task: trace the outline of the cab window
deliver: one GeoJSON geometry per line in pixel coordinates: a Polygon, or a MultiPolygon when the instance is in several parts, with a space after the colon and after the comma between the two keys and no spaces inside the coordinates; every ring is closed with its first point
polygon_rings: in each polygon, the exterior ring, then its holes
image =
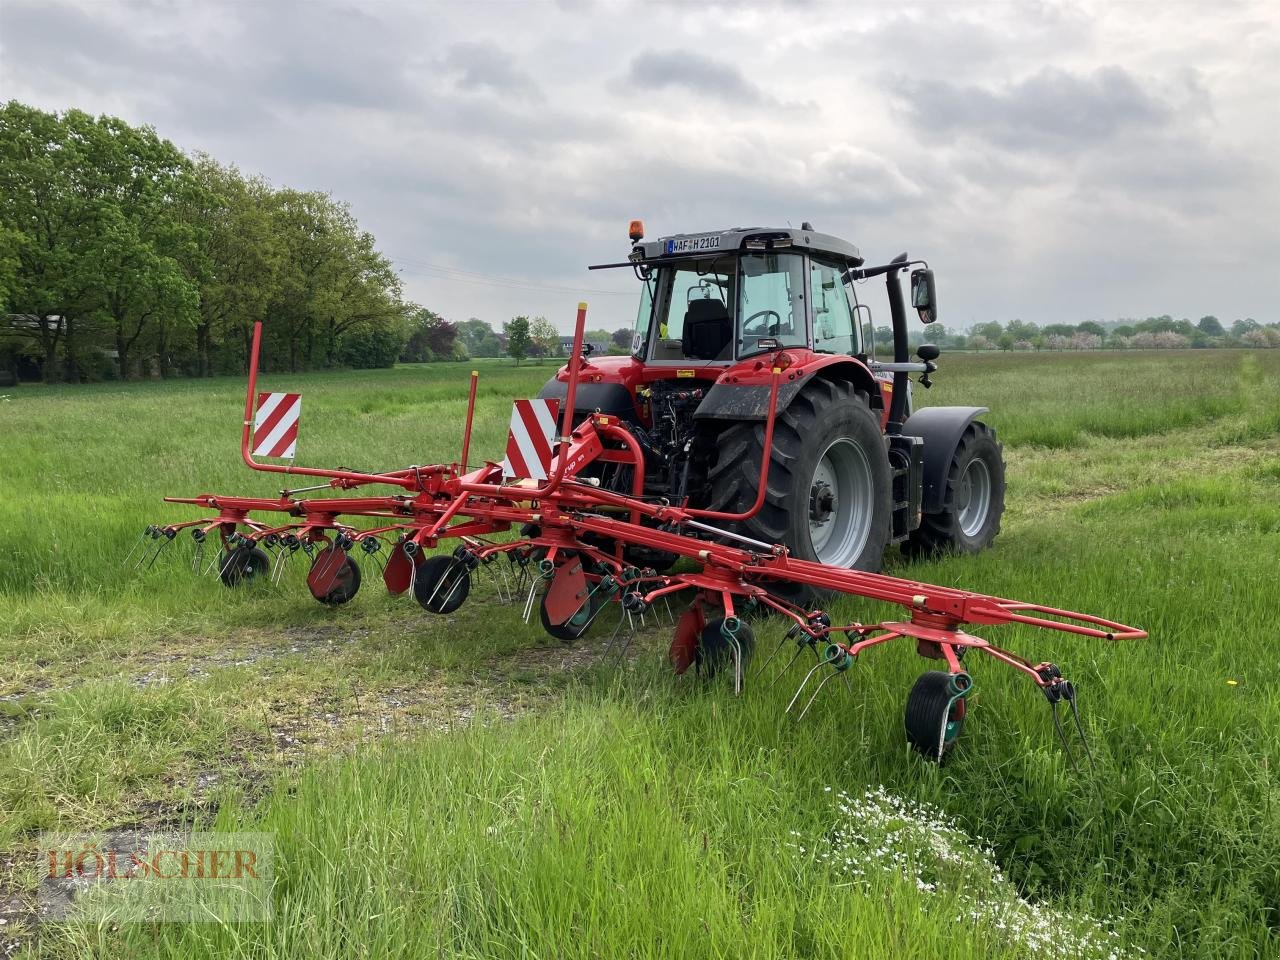
{"type": "Polygon", "coordinates": [[[643,359],[649,338],[653,315],[653,307],[654,303],[653,292],[656,281],[650,277],[643,281],[643,288],[635,322],[631,348],[632,355],[639,359],[643,359]]]}
{"type": "Polygon", "coordinates": [[[660,275],[658,303],[654,315],[657,326],[653,340],[651,360],[672,362],[726,360],[731,358],[733,345],[731,313],[733,269],[731,260],[720,258],[717,262],[701,261],[662,270],[660,275]]]}
{"type": "Polygon", "coordinates": [[[842,278],[843,266],[814,256],[810,262],[810,278],[814,320],[814,350],[820,352],[852,355],[857,352],[857,332],[847,294],[847,290],[842,278]]]}
{"type": "Polygon", "coordinates": [[[807,346],[804,295],[803,257],[797,254],[745,254],[740,261],[740,293],[738,307],[739,357],[787,346],[807,346]]]}

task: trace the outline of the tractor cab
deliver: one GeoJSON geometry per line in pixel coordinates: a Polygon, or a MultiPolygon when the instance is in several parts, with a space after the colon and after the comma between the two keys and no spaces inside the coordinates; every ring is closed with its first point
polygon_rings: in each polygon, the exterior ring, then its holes
{"type": "Polygon", "coordinates": [[[632,355],[644,364],[723,365],[787,347],[808,348],[820,353],[858,354],[863,344],[849,287],[843,280],[847,271],[863,262],[856,248],[844,241],[812,231],[807,224],[801,230],[753,228],[665,237],[648,243],[636,242],[629,260],[643,284],[632,341],[632,355]]]}

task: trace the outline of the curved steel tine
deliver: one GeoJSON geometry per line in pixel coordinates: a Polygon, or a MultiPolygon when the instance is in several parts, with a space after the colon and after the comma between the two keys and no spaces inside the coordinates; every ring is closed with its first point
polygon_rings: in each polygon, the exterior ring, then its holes
{"type": "Polygon", "coordinates": [[[536,592],[539,581],[536,579],[531,579],[523,613],[523,620],[527,625],[530,620],[536,592]]]}
{"type": "Polygon", "coordinates": [[[1070,684],[1068,694],[1065,698],[1068,702],[1083,751],[1088,761],[1091,772],[1096,779],[1097,769],[1083,726],[1076,702],[1076,693],[1074,684],[1070,684]]]}
{"type": "Polygon", "coordinates": [[[822,659],[813,667],[806,674],[800,685],[788,704],[784,712],[790,712],[813,675],[816,672],[824,666],[833,661],[826,659],[822,659]]]}
{"type": "Polygon", "coordinates": [[[799,647],[791,659],[781,671],[771,680],[766,689],[771,689],[781,678],[787,674],[796,661],[803,653],[806,647],[813,649],[816,654],[816,646],[812,644],[806,644],[799,647]]]}
{"type": "MultiPolygon", "coordinates": [[[[629,619],[629,614],[624,608],[614,629],[610,635],[603,648],[598,661],[602,662],[606,658],[621,632],[623,623],[629,619]]],[[[623,646],[623,652],[625,653],[626,646],[623,646]]],[[[629,639],[626,644],[629,645],[629,639]]]]}
{"type": "Polygon", "coordinates": [[[730,635],[728,638],[733,658],[734,666],[734,692],[735,696],[740,696],[743,688],[743,659],[741,646],[736,636],[730,635]]]}
{"type": "Polygon", "coordinates": [[[221,565],[219,566],[218,573],[220,577],[229,570],[232,559],[235,554],[235,550],[225,550],[225,556],[221,565]]]}
{"type": "MultiPolygon", "coordinates": [[[[437,595],[450,575],[462,567],[460,562],[455,561],[446,570],[438,581],[427,602],[428,605],[435,601],[437,595]]],[[[452,581],[448,592],[441,602],[441,606],[446,605],[451,599],[462,581],[462,577],[455,577],[452,581]]]]}
{"type": "Polygon", "coordinates": [[[147,564],[147,569],[150,569],[165,548],[177,538],[162,535],[159,539],[159,541],[147,564]]]}
{"type": "Polygon", "coordinates": [[[273,583],[279,585],[282,581],[287,566],[289,561],[293,555],[293,551],[287,550],[281,550],[279,556],[273,578],[273,583]]]}
{"type": "MultiPolygon", "coordinates": [[[[153,528],[150,524],[135,542],[124,558],[121,564],[122,568],[128,566],[130,560],[138,550],[140,546],[144,545],[153,528]]],[[[143,556],[147,552],[144,549],[143,556]]],[[[137,562],[141,563],[141,559],[137,562]]]]}
{"type": "Polygon", "coordinates": [[[837,675],[844,673],[841,671],[833,671],[820,682],[806,705],[797,717],[796,722],[802,721],[804,717],[812,706],[823,688],[827,683],[837,675]]]}
{"type": "Polygon", "coordinates": [[[192,573],[198,575],[203,565],[205,548],[205,542],[202,540],[195,543],[192,555],[191,568],[192,573]]]}
{"type": "Polygon", "coordinates": [[[775,657],[785,644],[788,638],[788,634],[784,633],[769,655],[752,674],[753,678],[757,678],[762,675],[769,664],[775,657]]]}

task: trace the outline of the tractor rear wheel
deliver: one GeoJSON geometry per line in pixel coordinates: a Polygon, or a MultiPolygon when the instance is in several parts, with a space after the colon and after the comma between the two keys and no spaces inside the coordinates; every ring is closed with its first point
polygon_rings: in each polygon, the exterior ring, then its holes
{"type": "Polygon", "coordinates": [[[950,463],[940,511],[923,513],[920,526],[911,534],[904,551],[912,556],[928,556],[946,552],[972,554],[988,547],[999,533],[1005,494],[1005,467],[1001,446],[993,429],[976,420],[967,429],[957,447],[950,463]]]}
{"type": "MultiPolygon", "coordinates": [[[[849,569],[879,571],[891,531],[892,477],[879,422],[870,407],[867,394],[845,382],[813,378],[776,419],[772,450],[764,450],[764,422],[735,423],[720,435],[716,462],[710,474],[714,510],[745,513],[755,502],[762,458],[769,457],[768,494],[758,515],[736,524],[735,532],[769,544],[783,544],[797,558],[849,569]]],[[[804,607],[819,597],[811,589],[778,581],[767,584],[770,591],[804,607]]]]}

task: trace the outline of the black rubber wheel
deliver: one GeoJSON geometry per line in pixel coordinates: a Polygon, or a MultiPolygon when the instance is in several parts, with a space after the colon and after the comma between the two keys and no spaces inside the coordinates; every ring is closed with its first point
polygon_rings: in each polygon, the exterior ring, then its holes
{"type": "MultiPolygon", "coordinates": [[[[695,661],[697,672],[708,679],[715,676],[721,668],[732,670],[733,662],[732,646],[722,632],[723,618],[718,618],[707,623],[702,632],[695,654],[695,661]]],[[[739,626],[736,636],[741,652],[743,673],[745,675],[755,647],[754,635],[751,629],[745,622],[739,621],[739,626]]]]}
{"type": "Polygon", "coordinates": [[[920,527],[913,531],[903,548],[909,556],[930,556],[947,552],[971,554],[988,547],[999,533],[1005,498],[1005,465],[1000,444],[993,429],[975,420],[960,440],[949,467],[941,511],[923,514],[920,527]]]}
{"type": "Polygon", "coordinates": [[[224,553],[220,565],[220,577],[225,586],[234,587],[266,575],[271,565],[270,558],[264,550],[256,547],[241,546],[224,553]]]}
{"type": "MultiPolygon", "coordinates": [[[[776,420],[771,451],[764,451],[764,422],[733,423],[720,434],[715,462],[710,472],[713,510],[743,513],[755,503],[762,457],[770,456],[767,497],[759,514],[733,526],[736,532],[768,544],[784,544],[796,558],[865,571],[879,571],[891,533],[892,476],[880,424],[866,393],[845,382],[814,378],[809,381],[776,420]]],[[[805,607],[825,599],[825,594],[802,586],[772,580],[764,584],[772,592],[805,607]]]]}
{"type": "Polygon", "coordinates": [[[549,620],[544,596],[539,605],[539,616],[542,627],[550,636],[567,643],[581,638],[588,630],[600,605],[597,593],[593,591],[591,595],[580,610],[566,622],[561,624],[552,624],[549,620]]]}
{"type": "Polygon", "coordinates": [[[970,688],[972,681],[966,673],[952,675],[942,671],[927,671],[918,678],[907,698],[905,714],[905,725],[907,740],[914,749],[930,760],[941,763],[956,741],[963,727],[966,710],[965,702],[957,693],[970,688]]]}
{"type": "Polygon", "coordinates": [[[465,565],[451,556],[438,555],[428,558],[416,569],[413,586],[415,597],[422,607],[432,613],[448,614],[457,610],[469,596],[470,586],[470,574],[465,565]]]}
{"type": "Polygon", "coordinates": [[[342,569],[337,574],[333,587],[324,597],[316,598],[322,603],[335,606],[347,603],[355,596],[361,585],[361,570],[352,557],[346,556],[342,569]]]}

